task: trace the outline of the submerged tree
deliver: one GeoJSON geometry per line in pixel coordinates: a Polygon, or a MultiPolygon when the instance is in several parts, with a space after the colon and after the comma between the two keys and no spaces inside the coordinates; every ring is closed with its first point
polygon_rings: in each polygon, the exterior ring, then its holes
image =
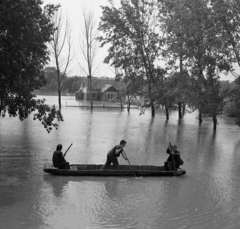
{"type": "Polygon", "coordinates": [[[67,76],[69,66],[73,58],[72,57],[72,45],[71,28],[68,20],[63,17],[62,11],[56,11],[52,18],[52,22],[54,25],[54,31],[51,42],[50,43],[50,50],[53,60],[54,60],[57,72],[57,77],[56,79],[58,87],[58,101],[60,111],[61,109],[61,92],[63,83],[67,76]]]}
{"type": "Polygon", "coordinates": [[[236,87],[232,90],[230,98],[231,98],[231,102],[235,103],[234,104],[234,114],[236,117],[236,123],[239,127],[240,125],[240,77],[238,77],[235,81],[236,87]]]}
{"type": "Polygon", "coordinates": [[[49,108],[44,102],[44,100],[36,100],[32,93],[35,89],[39,89],[45,82],[42,70],[49,59],[48,54],[48,48],[46,43],[50,41],[54,28],[51,22],[51,17],[57,8],[55,5],[47,5],[42,9],[42,1],[31,0],[27,1],[20,0],[16,1],[5,0],[0,2],[0,116],[3,117],[7,114],[14,117],[17,116],[22,120],[28,117],[30,113],[34,112],[34,118],[40,120],[46,129],[50,131],[54,125],[56,128],[58,124],[54,123],[54,119],[62,120],[61,113],[57,111],[55,107],[49,108]]]}
{"type": "MultiPolygon", "coordinates": [[[[240,0],[212,0],[211,2],[213,10],[215,14],[215,21],[218,25],[221,32],[221,38],[223,42],[223,46],[228,50],[228,58],[232,64],[234,64],[240,67],[240,13],[239,15],[240,9],[240,0]]],[[[240,79],[239,81],[240,74],[233,68],[229,69],[236,78],[235,83],[236,87],[231,93],[231,100],[234,104],[234,114],[236,117],[236,123],[240,126],[240,105],[239,101],[240,89],[240,79]]]]}
{"type": "Polygon", "coordinates": [[[138,76],[145,84],[145,89],[146,89],[144,97],[148,99],[152,114],[153,117],[155,113],[153,90],[155,90],[154,79],[155,69],[160,56],[163,44],[162,39],[162,34],[159,28],[158,11],[158,6],[159,2],[156,0],[147,1],[133,0],[130,1],[122,0],[119,8],[115,7],[113,3],[111,3],[110,7],[102,7],[103,11],[99,28],[104,34],[98,39],[102,42],[102,46],[107,44],[110,45],[109,53],[105,60],[107,62],[111,62],[116,67],[120,67],[123,69],[124,61],[120,58],[116,58],[116,56],[132,56],[127,60],[131,60],[131,64],[138,76]]]}
{"type": "Polygon", "coordinates": [[[213,118],[213,129],[216,130],[217,126],[217,116],[221,114],[224,100],[224,94],[221,94],[219,81],[220,73],[231,71],[231,61],[229,57],[229,52],[224,45],[222,38],[222,30],[218,22],[214,11],[209,1],[207,0],[194,0],[190,1],[186,0],[168,0],[171,4],[167,5],[169,8],[169,12],[174,12],[175,17],[169,17],[169,20],[174,26],[179,28],[178,33],[184,39],[181,47],[183,48],[185,56],[185,69],[188,70],[188,74],[194,79],[192,86],[192,93],[196,95],[189,97],[194,99],[189,102],[191,105],[199,110],[199,117],[201,122],[201,113],[207,113],[213,118]],[[173,24],[175,23],[181,24],[179,25],[181,26],[173,24]]]}
{"type": "Polygon", "coordinates": [[[185,45],[185,38],[186,34],[183,31],[185,23],[189,23],[188,19],[182,10],[184,1],[174,1],[168,0],[170,1],[163,1],[159,13],[160,20],[163,22],[161,27],[163,31],[165,31],[166,36],[165,49],[163,52],[163,56],[168,67],[167,68],[173,71],[168,75],[175,75],[174,79],[175,85],[180,93],[177,98],[177,102],[179,117],[180,119],[184,115],[184,111],[186,103],[185,97],[184,93],[181,93],[183,86],[186,82],[186,77],[185,79],[186,73],[186,65],[187,51],[185,45]]]}
{"type": "MultiPolygon", "coordinates": [[[[140,98],[142,87],[142,83],[141,81],[135,72],[131,71],[132,69],[125,68],[124,70],[120,71],[117,70],[116,73],[116,81],[122,82],[124,87],[125,87],[125,91],[126,93],[124,94],[126,98],[127,107],[127,111],[130,112],[131,105],[134,100],[136,101],[139,96],[140,98]]],[[[121,97],[119,98],[120,102],[122,103],[122,95],[118,95],[121,97]]],[[[121,103],[121,106],[123,105],[121,103]]]]}
{"type": "Polygon", "coordinates": [[[90,87],[91,99],[91,111],[93,108],[93,100],[92,85],[92,81],[93,73],[95,69],[96,56],[98,49],[98,43],[97,39],[98,35],[98,31],[96,26],[96,22],[94,18],[94,12],[90,10],[89,11],[85,10],[84,12],[83,10],[83,25],[82,30],[80,36],[80,47],[83,58],[83,62],[87,64],[85,68],[82,62],[80,62],[81,68],[87,75],[88,77],[88,82],[90,87]]]}

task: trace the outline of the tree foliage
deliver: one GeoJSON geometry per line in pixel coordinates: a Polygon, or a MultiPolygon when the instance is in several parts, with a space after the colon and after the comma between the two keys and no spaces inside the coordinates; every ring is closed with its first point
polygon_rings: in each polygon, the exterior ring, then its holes
{"type": "Polygon", "coordinates": [[[113,2],[110,7],[102,7],[103,11],[103,16],[102,16],[99,28],[104,34],[98,39],[102,42],[102,46],[106,44],[110,45],[109,53],[104,62],[111,63],[116,68],[122,68],[128,75],[132,68],[133,70],[142,81],[146,85],[142,88],[147,89],[144,96],[149,100],[153,116],[155,115],[154,100],[153,92],[155,89],[154,81],[155,71],[157,67],[163,44],[163,36],[159,28],[158,12],[159,8],[158,7],[159,1],[155,0],[144,1],[134,0],[129,1],[125,0],[122,0],[119,8],[115,7],[113,2]]]}
{"type": "Polygon", "coordinates": [[[166,4],[166,13],[164,18],[166,31],[170,36],[168,36],[167,49],[173,57],[175,61],[174,57],[178,56],[182,57],[182,71],[184,70],[188,72],[189,76],[192,78],[191,83],[192,88],[189,92],[192,99],[188,101],[192,107],[198,109],[200,114],[203,112],[209,114],[213,119],[215,130],[217,125],[217,115],[221,114],[224,102],[224,94],[221,93],[219,81],[220,75],[223,72],[228,73],[232,68],[232,59],[229,51],[222,38],[225,31],[220,24],[218,16],[216,16],[216,10],[213,6],[212,2],[208,0],[194,0],[190,1],[170,0],[166,4]]]}
{"type": "MultiPolygon", "coordinates": [[[[142,97],[141,93],[142,89],[142,82],[134,71],[128,71],[134,69],[125,68],[124,71],[120,71],[117,69],[115,70],[116,76],[116,81],[118,82],[122,81],[125,88],[125,91],[124,96],[126,97],[127,107],[128,112],[130,112],[130,108],[132,103],[136,101],[138,97],[142,97]]],[[[121,103],[122,105],[122,99],[123,101],[122,95],[119,95],[119,100],[121,103]]]]}
{"type": "Polygon", "coordinates": [[[46,43],[50,41],[53,30],[53,26],[50,19],[57,7],[53,5],[48,5],[42,8],[42,1],[38,0],[31,0],[27,1],[21,0],[14,1],[8,0],[0,1],[0,116],[3,117],[8,113],[11,117],[19,116],[20,120],[27,118],[29,114],[36,111],[37,112],[35,118],[39,119],[47,129],[49,132],[52,125],[57,126],[52,122],[55,118],[61,121],[62,117],[55,107],[50,108],[44,104],[44,100],[35,100],[32,91],[39,88],[46,83],[44,77],[42,70],[47,63],[48,59],[48,48],[46,43]]]}
{"type": "Polygon", "coordinates": [[[236,123],[239,127],[240,125],[240,77],[238,77],[234,82],[236,86],[233,88],[230,94],[230,101],[234,103],[234,115],[236,118],[236,123]]]}
{"type": "MultiPolygon", "coordinates": [[[[42,87],[40,89],[40,93],[43,92],[58,92],[58,78],[57,69],[54,67],[47,67],[43,70],[44,72],[44,77],[46,81],[46,84],[42,87]]],[[[74,76],[70,77],[65,77],[64,81],[62,83],[61,88],[61,92],[74,93],[78,90],[80,86],[82,81],[85,77],[81,77],[74,76]]],[[[62,74],[60,71],[60,75],[62,74]]]]}
{"type": "MultiPolygon", "coordinates": [[[[158,104],[173,108],[178,106],[179,114],[179,119],[182,104],[185,108],[186,103],[193,110],[199,110],[199,119],[202,123],[202,112],[212,117],[215,130],[217,126],[217,116],[222,114],[223,107],[228,98],[228,92],[221,89],[220,76],[222,74],[234,73],[233,65],[237,63],[239,66],[240,34],[240,22],[239,17],[240,1],[236,0],[165,0],[161,1],[153,0],[121,0],[118,8],[110,0],[110,6],[102,7],[103,13],[99,27],[103,34],[99,39],[103,46],[107,44],[110,46],[105,61],[124,72],[123,77],[141,79],[142,86],[141,93],[146,106],[151,106],[152,110],[158,104]],[[166,62],[165,67],[161,67],[159,63],[162,59],[166,62]]],[[[128,82],[134,83],[134,79],[128,82]]]]}
{"type": "MultiPolygon", "coordinates": [[[[219,31],[221,31],[221,39],[223,43],[223,47],[228,51],[228,58],[231,58],[231,62],[236,63],[240,66],[240,13],[239,15],[240,9],[240,1],[238,0],[211,0],[211,6],[213,10],[214,14],[215,23],[218,24],[219,31]]],[[[235,76],[239,76],[239,74],[235,72],[233,73],[235,76]]]]}

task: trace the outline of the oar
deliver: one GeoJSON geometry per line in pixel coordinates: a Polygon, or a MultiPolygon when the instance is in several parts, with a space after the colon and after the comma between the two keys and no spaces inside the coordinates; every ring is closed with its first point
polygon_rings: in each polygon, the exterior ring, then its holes
{"type": "Polygon", "coordinates": [[[66,151],[63,156],[65,157],[68,151],[71,147],[73,144],[72,142],[71,144],[66,151]]]}
{"type": "MultiPolygon", "coordinates": [[[[174,171],[174,175],[175,177],[177,172],[176,169],[174,157],[171,151],[172,160],[173,160],[174,171]]],[[[169,141],[169,145],[172,152],[172,146],[170,142],[169,141]]]]}
{"type": "Polygon", "coordinates": [[[135,177],[137,177],[133,169],[127,156],[124,150],[123,149],[123,153],[125,154],[125,158],[126,157],[129,164],[133,173],[135,177]]]}

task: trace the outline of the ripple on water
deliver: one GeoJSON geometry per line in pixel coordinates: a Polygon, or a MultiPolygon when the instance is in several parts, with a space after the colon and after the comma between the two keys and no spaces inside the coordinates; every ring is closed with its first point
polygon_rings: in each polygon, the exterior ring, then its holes
{"type": "MultiPolygon", "coordinates": [[[[58,185],[54,184],[54,202],[52,212],[55,212],[50,219],[48,216],[47,222],[51,225],[58,219],[56,212],[61,213],[62,217],[77,223],[81,221],[85,225],[92,225],[92,228],[144,228],[158,229],[160,224],[163,228],[205,228],[217,228],[228,225],[222,219],[224,215],[221,210],[221,202],[213,201],[211,195],[206,195],[206,193],[211,194],[211,191],[207,192],[202,189],[207,189],[211,190],[211,186],[203,182],[203,187],[189,190],[189,186],[185,186],[184,182],[189,182],[187,178],[150,179],[140,178],[72,178],[69,180],[62,178],[58,180],[58,185]],[[58,209],[62,204],[66,209],[58,209]],[[71,209],[71,215],[67,214],[71,209]]],[[[231,228],[231,221],[227,227],[225,228],[231,228]]],[[[193,187],[195,184],[191,180],[193,187]]],[[[48,211],[49,209],[49,200],[48,202],[48,211]]],[[[46,216],[50,215],[49,211],[46,216]]]]}
{"type": "MultiPolygon", "coordinates": [[[[219,229],[234,229],[239,228],[240,203],[239,191],[240,187],[239,182],[240,173],[239,164],[239,128],[221,121],[218,129],[214,135],[212,129],[212,120],[206,118],[200,127],[194,119],[189,119],[190,113],[179,124],[176,112],[176,116],[171,116],[169,121],[165,123],[165,116],[157,114],[152,120],[150,112],[140,117],[138,109],[130,112],[111,110],[94,110],[93,114],[86,109],[72,108],[62,109],[65,121],[61,123],[59,129],[48,135],[38,122],[33,122],[31,117],[23,122],[16,119],[5,118],[0,120],[0,142],[1,146],[0,159],[0,174],[6,174],[5,178],[0,179],[0,222],[7,228],[12,228],[16,225],[21,229],[29,229],[36,228],[43,229],[62,228],[73,229],[82,228],[101,229],[105,228],[172,229],[186,228],[191,229],[219,229]],[[73,146],[67,155],[67,159],[71,162],[88,163],[105,163],[106,153],[112,145],[119,141],[120,136],[128,141],[126,150],[131,161],[137,164],[162,164],[166,157],[165,148],[169,141],[176,143],[179,147],[185,162],[184,167],[187,171],[186,176],[175,178],[79,178],[44,176],[42,170],[43,164],[51,160],[52,153],[57,143],[61,142],[65,148],[73,141],[73,146]],[[17,221],[26,223],[17,225],[17,221]]],[[[121,163],[127,163],[119,158],[121,163]]]]}
{"type": "MultiPolygon", "coordinates": [[[[236,196],[236,191],[239,187],[238,183],[234,179],[230,179],[228,175],[221,173],[212,173],[205,177],[195,177],[196,181],[192,179],[186,182],[191,182],[191,190],[189,185],[185,184],[187,188],[183,188],[180,193],[179,191],[178,203],[174,204],[174,209],[171,208],[171,205],[168,209],[168,213],[166,216],[165,222],[167,222],[168,226],[167,228],[192,228],[196,229],[209,228],[236,228],[237,225],[239,225],[236,220],[237,215],[236,212],[239,212],[239,207],[235,200],[239,200],[239,196],[236,196]],[[224,178],[228,177],[228,179],[224,178]]],[[[174,194],[173,192],[168,194],[173,198],[174,194]]]]}

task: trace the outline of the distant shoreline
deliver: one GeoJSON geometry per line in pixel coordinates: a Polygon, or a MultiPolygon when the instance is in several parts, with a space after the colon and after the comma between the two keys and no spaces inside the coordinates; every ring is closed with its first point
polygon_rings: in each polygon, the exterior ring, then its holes
{"type": "MultiPolygon", "coordinates": [[[[121,109],[127,109],[127,105],[124,103],[123,102],[121,106],[121,103],[114,101],[115,102],[107,101],[93,101],[93,108],[109,108],[116,109],[114,108],[121,109]]],[[[65,107],[76,107],[87,108],[91,108],[91,101],[89,100],[79,100],[73,99],[75,100],[70,99],[69,101],[65,101],[65,98],[62,102],[62,106],[65,107]]],[[[57,93],[47,92],[43,93],[37,92],[39,93],[33,93],[37,96],[43,97],[45,96],[54,97],[58,97],[58,95],[57,93]]],[[[71,93],[62,93],[61,96],[65,96],[66,100],[68,96],[70,97],[74,97],[75,99],[75,94],[71,93]]],[[[138,105],[131,104],[131,109],[139,109],[140,106],[138,105]]],[[[56,105],[58,103],[56,98],[56,101],[52,102],[52,100],[49,104],[54,104],[56,105]]],[[[48,100],[47,103],[48,104],[48,100]]]]}
{"type": "MultiPolygon", "coordinates": [[[[56,92],[38,92],[34,91],[33,94],[36,95],[41,95],[54,96],[58,96],[58,93],[56,92]]],[[[75,93],[61,92],[61,96],[75,96],[75,93]]]]}

